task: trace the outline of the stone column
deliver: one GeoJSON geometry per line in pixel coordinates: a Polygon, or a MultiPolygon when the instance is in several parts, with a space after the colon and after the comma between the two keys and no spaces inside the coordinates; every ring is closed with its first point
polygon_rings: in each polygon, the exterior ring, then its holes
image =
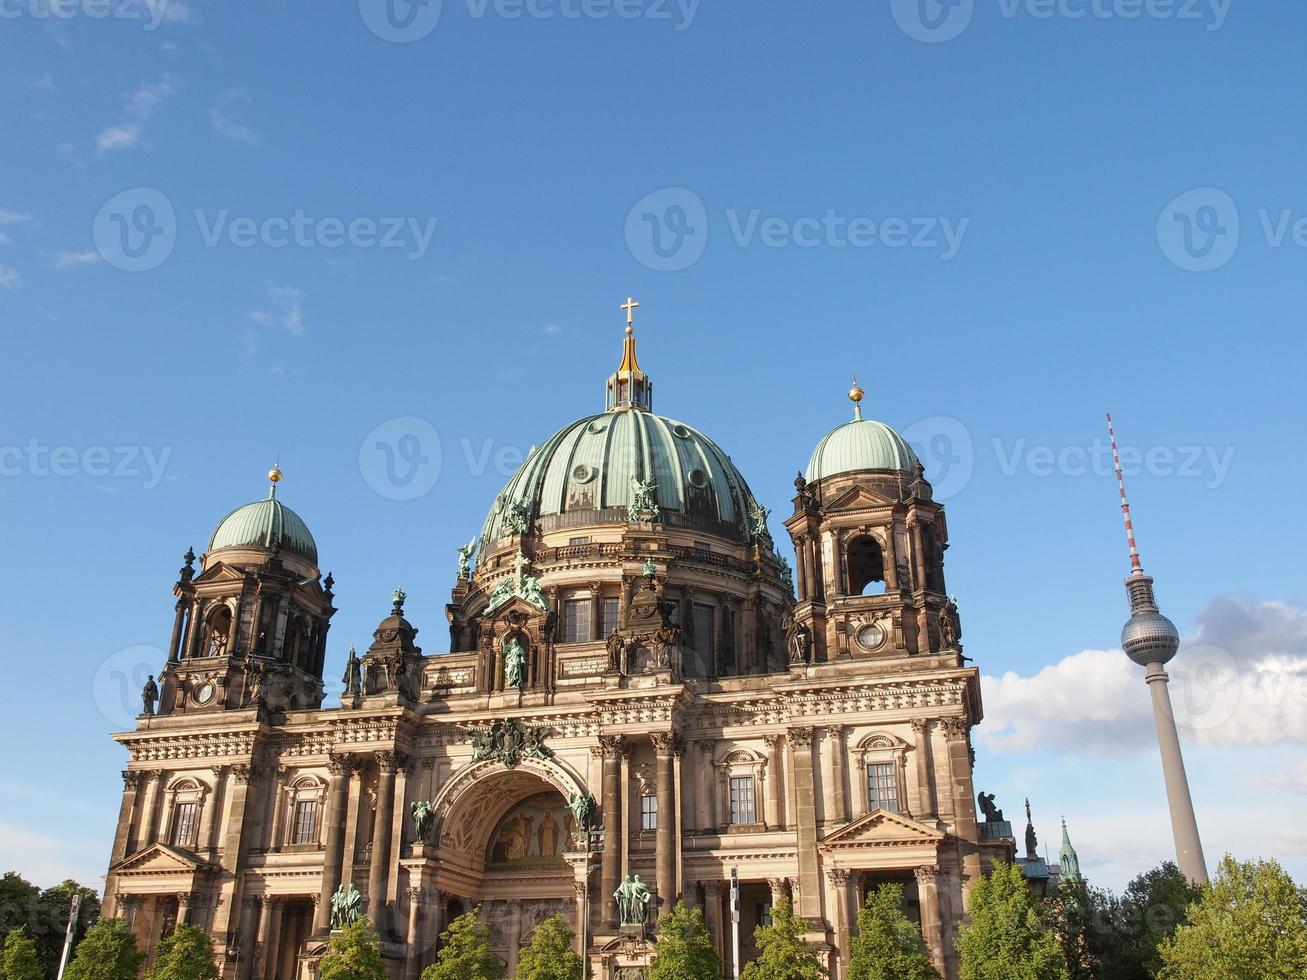
{"type": "Polygon", "coordinates": [[[141,772],[124,770],[122,775],[124,790],[112,852],[111,863],[116,863],[126,857],[132,844],[132,829],[137,817],[137,799],[143,775],[141,772]]]}
{"type": "Polygon", "coordinates": [[[796,802],[798,859],[800,885],[796,903],[798,915],[810,919],[822,919],[822,890],[820,885],[818,864],[816,807],[812,757],[813,728],[809,727],[796,727],[788,730],[787,735],[794,754],[794,794],[796,802]]]}
{"type": "Polygon", "coordinates": [[[930,739],[930,719],[918,718],[911,721],[914,737],[914,750],[916,755],[918,794],[918,804],[912,815],[916,819],[933,818],[937,813],[932,753],[930,739]]]}
{"type": "Polygon", "coordinates": [[[339,885],[343,860],[344,829],[346,813],[346,800],[352,766],[350,756],[330,755],[328,759],[329,779],[326,810],[323,817],[325,836],[324,859],[322,877],[314,924],[314,932],[320,935],[330,930],[330,900],[339,885]]]}
{"type": "Polygon", "coordinates": [[[810,597],[810,593],[808,582],[808,563],[805,559],[806,545],[806,539],[800,539],[796,544],[796,571],[798,590],[798,599],[800,603],[810,597]]]}
{"type": "Polygon", "coordinates": [[[190,920],[192,899],[192,894],[188,892],[178,893],[177,899],[178,903],[178,915],[177,920],[179,924],[189,924],[190,920]]]}
{"type": "Polygon", "coordinates": [[[405,967],[405,980],[417,980],[420,974],[422,946],[419,932],[420,922],[420,912],[424,890],[419,887],[409,887],[407,894],[409,899],[407,933],[407,955],[405,967]]]}
{"type": "Polygon", "coordinates": [[[270,897],[265,896],[260,900],[251,898],[251,903],[258,901],[259,911],[256,944],[257,963],[251,967],[249,973],[252,978],[263,978],[263,980],[272,980],[275,974],[275,961],[271,947],[272,923],[274,904],[270,897]]]}
{"type": "Polygon", "coordinates": [[[978,849],[973,842],[977,840],[977,832],[975,808],[971,801],[975,799],[968,739],[968,724],[965,718],[957,717],[944,718],[941,723],[946,739],[951,794],[954,801],[953,832],[958,839],[963,863],[963,876],[966,881],[975,881],[981,873],[978,849]]]}
{"type": "Polygon", "coordinates": [[[186,606],[185,600],[179,598],[175,605],[175,618],[169,644],[168,662],[177,662],[179,658],[186,606]]]}
{"type": "Polygon", "coordinates": [[[913,869],[917,884],[919,905],[923,937],[931,955],[932,961],[941,975],[945,975],[945,953],[937,885],[938,868],[933,866],[924,866],[913,869]]]}
{"type": "Polygon", "coordinates": [[[696,792],[699,798],[699,826],[701,830],[715,831],[718,825],[716,814],[716,790],[714,776],[713,756],[715,749],[715,740],[711,738],[704,738],[697,743],[701,753],[697,776],[697,787],[696,792]]]}
{"type": "Polygon", "coordinates": [[[771,904],[773,908],[785,900],[785,892],[786,880],[783,878],[768,878],[767,880],[771,893],[771,904]]]}
{"type": "Polygon", "coordinates": [[[827,823],[841,823],[849,820],[846,799],[844,769],[844,728],[838,724],[822,728],[826,773],[822,782],[824,793],[824,816],[827,823]]]}
{"type": "Polygon", "coordinates": [[[783,762],[784,738],[779,734],[763,736],[768,749],[767,772],[763,789],[765,795],[764,811],[767,830],[778,830],[782,825],[782,806],[784,775],[783,762]]]}
{"type": "Polygon", "coordinates": [[[616,904],[611,898],[621,879],[621,839],[624,823],[621,811],[621,760],[623,744],[623,736],[600,736],[600,742],[603,750],[602,811],[604,834],[604,846],[601,863],[600,898],[603,911],[600,921],[614,928],[619,925],[616,904]]]}
{"type": "Polygon", "coordinates": [[[150,770],[140,773],[145,781],[145,800],[142,807],[141,819],[136,835],[136,844],[132,851],[143,849],[156,841],[156,829],[162,793],[164,773],[160,770],[150,770]]]}
{"type": "MultiPolygon", "coordinates": [[[[588,898],[588,877],[587,880],[574,880],[573,885],[573,890],[576,907],[575,916],[577,927],[574,931],[574,949],[583,960],[587,959],[586,941],[589,931],[589,925],[587,912],[588,898]]],[[[585,858],[588,865],[589,854],[585,858]]]]}
{"type": "Polygon", "coordinates": [[[851,917],[850,884],[850,874],[847,869],[834,868],[826,872],[834,904],[831,924],[840,963],[840,976],[847,974],[854,919],[851,917]]]}
{"type": "Polygon", "coordinates": [[[511,899],[507,902],[506,927],[506,942],[507,974],[514,974],[520,957],[522,933],[521,899],[511,899]]]}
{"type": "Polygon", "coordinates": [[[885,546],[882,553],[884,565],[883,569],[887,591],[897,591],[901,587],[898,578],[898,561],[896,537],[893,524],[891,524],[885,528],[885,546]]]}
{"type": "Polygon", "coordinates": [[[373,928],[385,939],[388,934],[387,909],[386,897],[387,893],[389,852],[394,801],[395,775],[401,761],[399,754],[393,751],[376,752],[378,768],[378,787],[372,838],[368,885],[368,918],[373,928]]]}
{"type": "Polygon", "coordinates": [[[671,911],[676,901],[676,867],[675,802],[673,790],[673,754],[680,737],[674,732],[653,733],[651,737],[656,753],[656,791],[658,814],[655,836],[656,848],[656,881],[659,917],[671,911]]]}
{"type": "Polygon", "coordinates": [[[722,899],[724,886],[721,881],[703,881],[705,912],[705,919],[708,930],[715,944],[718,955],[722,963],[726,964],[726,938],[723,926],[722,899]]]}
{"type": "Polygon", "coordinates": [[[213,778],[213,791],[203,800],[198,849],[206,850],[210,853],[216,852],[219,842],[217,833],[223,800],[225,795],[225,787],[228,767],[219,765],[211,767],[213,778]]]}
{"type": "MultiPolygon", "coordinates": [[[[235,764],[230,767],[231,779],[230,802],[221,832],[221,852],[223,868],[230,876],[223,884],[219,906],[214,918],[213,933],[222,936],[232,928],[240,928],[239,920],[232,922],[233,915],[248,910],[248,904],[243,901],[245,862],[248,845],[245,832],[249,786],[254,770],[247,764],[235,764]]],[[[243,935],[251,935],[247,930],[243,935]]]]}
{"type": "Polygon", "coordinates": [[[182,659],[200,656],[204,652],[199,649],[203,619],[207,606],[207,601],[198,598],[192,599],[189,635],[182,659]]]}

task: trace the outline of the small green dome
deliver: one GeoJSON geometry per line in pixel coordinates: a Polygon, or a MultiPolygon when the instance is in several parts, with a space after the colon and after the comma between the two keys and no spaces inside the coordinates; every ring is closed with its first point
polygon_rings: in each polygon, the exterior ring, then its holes
{"type": "Polygon", "coordinates": [[[626,523],[636,481],[653,483],[654,498],[666,522],[741,541],[749,541],[758,505],[746,482],[727,454],[709,437],[685,423],[641,410],[616,410],[580,419],[567,425],[531,453],[495,500],[482,529],[483,552],[508,533],[510,514],[520,514],[549,528],[585,524],[626,523]]]}
{"type": "Polygon", "coordinates": [[[820,441],[812,454],[805,473],[805,479],[810,483],[835,475],[865,470],[898,471],[909,473],[918,465],[918,459],[908,443],[890,427],[878,421],[859,418],[838,426],[820,441]]]}
{"type": "Polygon", "coordinates": [[[278,545],[285,551],[301,556],[316,565],[318,556],[315,542],[305,522],[292,510],[271,495],[267,498],[239,507],[222,520],[211,537],[208,548],[209,552],[227,548],[262,548],[270,550],[278,545]]]}

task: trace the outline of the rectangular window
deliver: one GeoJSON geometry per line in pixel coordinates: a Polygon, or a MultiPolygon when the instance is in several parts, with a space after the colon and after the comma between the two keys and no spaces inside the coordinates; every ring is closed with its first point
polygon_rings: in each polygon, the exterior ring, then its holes
{"type": "Polygon", "coordinates": [[[588,545],[590,542],[590,537],[586,536],[580,536],[578,537],[573,537],[569,538],[569,546],[579,546],[588,545]]]}
{"type": "Polygon", "coordinates": [[[295,845],[316,843],[316,820],[317,802],[312,800],[301,800],[295,802],[291,843],[295,845]]]}
{"type": "Polygon", "coordinates": [[[189,847],[194,845],[195,841],[196,822],[198,807],[197,802],[176,803],[174,810],[172,843],[177,846],[189,847]]]}
{"type": "Polygon", "coordinates": [[[751,824],[756,822],[756,817],[754,787],[754,779],[750,777],[731,777],[729,782],[731,824],[751,824]]]}
{"type": "Polygon", "coordinates": [[[641,796],[641,829],[647,831],[657,829],[657,796],[641,796]]]}
{"type": "Polygon", "coordinates": [[[581,600],[574,599],[564,601],[564,620],[563,643],[572,643],[585,642],[591,640],[591,603],[589,599],[581,600]]]}
{"type": "Polygon", "coordinates": [[[694,657],[698,676],[712,676],[716,671],[713,657],[714,645],[714,607],[695,603],[693,614],[694,620],[694,657]]]}
{"type": "Polygon", "coordinates": [[[895,812],[899,811],[898,784],[894,763],[880,763],[868,765],[868,786],[870,809],[883,809],[895,812]]]}
{"type": "Polygon", "coordinates": [[[705,542],[696,540],[693,544],[697,550],[706,551],[711,551],[711,545],[705,542]]]}
{"type": "Polygon", "coordinates": [[[616,597],[604,597],[602,601],[602,635],[606,637],[614,629],[620,629],[620,599],[616,597]]]}

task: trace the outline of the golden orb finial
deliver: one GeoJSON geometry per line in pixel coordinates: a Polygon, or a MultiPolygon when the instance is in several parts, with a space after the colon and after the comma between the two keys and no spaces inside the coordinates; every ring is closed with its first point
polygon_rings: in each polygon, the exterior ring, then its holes
{"type": "Polygon", "coordinates": [[[283,478],[283,473],[277,465],[273,465],[275,466],[269,470],[267,476],[270,482],[274,484],[280,482],[283,478]]]}
{"type": "Polygon", "coordinates": [[[854,403],[854,420],[861,420],[861,402],[865,396],[864,391],[855,378],[848,394],[849,399],[854,403]]]}

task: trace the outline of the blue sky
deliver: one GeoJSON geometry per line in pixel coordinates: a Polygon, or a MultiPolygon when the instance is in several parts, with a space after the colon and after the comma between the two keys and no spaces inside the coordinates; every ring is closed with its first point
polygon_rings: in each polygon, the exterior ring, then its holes
{"type": "Polygon", "coordinates": [[[1304,457],[1289,447],[1307,417],[1299,392],[1307,235],[1300,108],[1307,72],[1297,50],[1307,12],[1297,3],[1001,0],[784,4],[445,0],[395,28],[377,3],[270,2],[248,10],[196,0],[102,7],[85,0],[52,17],[43,0],[0,3],[0,380],[2,636],[14,671],[0,694],[3,733],[22,750],[1,776],[0,862],[45,883],[71,873],[93,884],[107,860],[125,756],[105,735],[124,721],[117,680],[167,642],[177,566],[231,507],[264,494],[263,472],[281,454],[284,499],[305,517],[338,584],[330,663],[367,639],[400,584],[429,653],[440,649],[454,558],[522,453],[570,419],[602,408],[602,381],[618,360],[624,297],[637,296],[642,365],[656,378],[656,409],[700,426],[727,449],[779,523],[812,445],[849,413],[843,394],[855,372],[868,391],[866,409],[916,440],[949,507],[948,585],[960,602],[966,648],[988,677],[976,779],[1013,815],[1030,794],[1045,839],[1065,812],[1089,874],[1115,887],[1169,853],[1144,681],[1109,655],[1125,616],[1123,535],[1104,449],[1103,410],[1113,410],[1123,444],[1149,457],[1129,478],[1141,548],[1165,609],[1232,679],[1218,721],[1203,697],[1183,734],[1208,854],[1275,855],[1307,879],[1307,837],[1294,828],[1307,783],[1299,758],[1307,730],[1307,601],[1302,573],[1304,457]],[[397,486],[373,448],[379,438],[428,459],[418,482],[397,486]]]}

